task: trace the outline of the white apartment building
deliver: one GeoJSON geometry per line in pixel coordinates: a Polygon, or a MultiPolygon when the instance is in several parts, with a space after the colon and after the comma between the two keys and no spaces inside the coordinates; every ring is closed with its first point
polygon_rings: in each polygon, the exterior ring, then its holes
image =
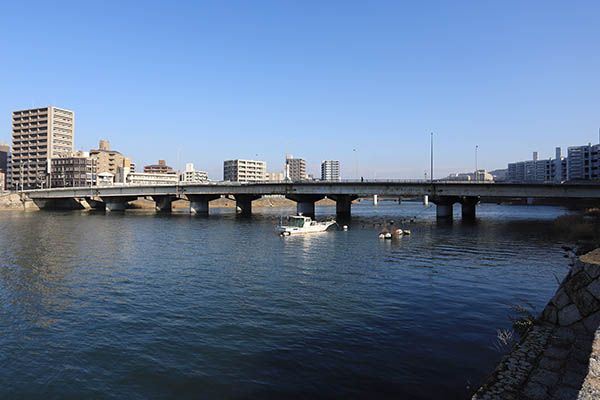
{"type": "Polygon", "coordinates": [[[321,180],[328,181],[341,181],[340,170],[340,160],[324,160],[321,164],[321,180]]]}
{"type": "Polygon", "coordinates": [[[224,181],[241,182],[255,182],[266,181],[267,171],[266,173],[267,166],[266,162],[262,161],[236,159],[234,160],[228,160],[224,161],[224,181]]]}
{"type": "Polygon", "coordinates": [[[151,173],[137,172],[135,173],[129,173],[126,178],[126,183],[133,185],[160,185],[177,184],[178,181],[176,172],[170,173],[151,173]]]}
{"type": "Polygon", "coordinates": [[[195,170],[193,163],[186,163],[186,167],[185,170],[181,176],[181,180],[184,182],[205,182],[209,181],[207,172],[203,171],[195,170]]]}
{"type": "Polygon", "coordinates": [[[600,144],[593,145],[587,144],[589,145],[569,147],[567,150],[568,154],[567,161],[567,180],[596,180],[600,179],[600,144]]]}
{"type": "Polygon", "coordinates": [[[74,149],[74,112],[56,107],[45,107],[15,111],[12,114],[12,187],[36,188],[49,183],[50,159],[71,153],[74,149]]]}

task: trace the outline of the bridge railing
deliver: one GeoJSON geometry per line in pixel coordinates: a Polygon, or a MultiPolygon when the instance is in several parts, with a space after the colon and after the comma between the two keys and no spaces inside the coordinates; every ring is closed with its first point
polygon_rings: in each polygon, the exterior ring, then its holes
{"type": "Polygon", "coordinates": [[[27,192],[65,191],[76,190],[99,190],[104,188],[155,187],[175,187],[198,186],[236,186],[259,185],[275,185],[290,184],[309,185],[338,184],[364,184],[368,185],[377,184],[414,184],[425,185],[430,184],[465,185],[496,185],[500,186],[504,185],[541,186],[548,186],[559,185],[563,186],[579,185],[577,186],[599,185],[600,182],[535,182],[485,181],[439,180],[411,179],[345,179],[336,181],[308,180],[291,181],[289,180],[244,182],[222,181],[192,182],[180,182],[165,184],[151,184],[135,183],[137,184],[124,183],[106,184],[94,186],[70,187],[62,187],[24,190],[27,192]]]}

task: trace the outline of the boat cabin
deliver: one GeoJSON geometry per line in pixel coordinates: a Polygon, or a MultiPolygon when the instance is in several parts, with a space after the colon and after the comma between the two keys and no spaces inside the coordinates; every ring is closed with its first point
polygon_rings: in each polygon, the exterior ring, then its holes
{"type": "Polygon", "coordinates": [[[295,227],[302,228],[306,226],[308,226],[312,224],[315,224],[315,221],[312,221],[310,217],[302,216],[287,216],[289,217],[286,217],[285,225],[282,220],[282,225],[284,225],[290,227],[295,227]]]}

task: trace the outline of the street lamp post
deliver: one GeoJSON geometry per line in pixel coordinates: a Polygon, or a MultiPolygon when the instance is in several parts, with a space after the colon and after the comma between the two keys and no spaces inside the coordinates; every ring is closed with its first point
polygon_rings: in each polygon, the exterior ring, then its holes
{"type": "Polygon", "coordinates": [[[355,173],[357,181],[359,179],[358,170],[358,154],[357,149],[353,149],[353,151],[355,155],[355,173]]]}
{"type": "Polygon", "coordinates": [[[433,132],[431,132],[431,136],[430,155],[430,180],[433,185],[433,177],[434,163],[433,159],[434,155],[433,138],[433,132]]]}

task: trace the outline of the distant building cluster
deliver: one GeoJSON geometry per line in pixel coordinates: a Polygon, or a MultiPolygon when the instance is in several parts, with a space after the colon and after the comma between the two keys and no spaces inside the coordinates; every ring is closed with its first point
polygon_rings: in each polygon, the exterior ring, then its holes
{"type": "MultiPolygon", "coordinates": [[[[224,161],[223,173],[224,177],[224,181],[239,182],[302,182],[318,180],[306,172],[306,162],[304,159],[286,155],[284,168],[284,172],[267,172],[267,163],[263,161],[237,159],[224,161]]],[[[339,160],[328,160],[321,163],[321,180],[330,181],[341,181],[339,160]]]]}
{"type": "Polygon", "coordinates": [[[558,146],[555,151],[555,157],[547,159],[539,159],[537,151],[533,153],[533,159],[514,163],[508,164],[507,180],[513,182],[548,182],[583,181],[600,180],[600,144],[593,145],[588,143],[588,145],[567,147],[567,157],[562,156],[562,149],[558,146]]]}
{"type": "Polygon", "coordinates": [[[74,187],[123,184],[173,184],[179,181],[190,182],[204,182],[208,180],[207,172],[194,170],[193,164],[186,164],[186,171],[181,173],[166,165],[166,160],[159,160],[157,164],[144,166],[144,172],[136,172],[136,164],[120,152],[110,148],[110,141],[100,139],[98,148],[87,151],[75,151],[75,112],[57,107],[43,107],[12,112],[12,153],[9,144],[0,143],[0,190],[13,189],[31,189],[49,187],[74,187]]]}
{"type": "MultiPolygon", "coordinates": [[[[12,148],[6,143],[0,143],[0,191],[10,189],[28,189],[62,187],[86,187],[110,185],[152,185],[184,183],[202,183],[210,181],[207,172],[195,169],[193,163],[186,163],[184,171],[176,171],[163,160],[158,160],[158,163],[144,166],[142,171],[136,171],[136,164],[119,151],[112,149],[108,140],[99,140],[98,148],[87,150],[75,150],[75,112],[54,106],[21,110],[12,112],[12,148]]],[[[267,163],[263,161],[242,159],[225,160],[223,166],[223,180],[234,182],[294,182],[319,180],[308,174],[306,160],[286,154],[283,172],[267,172],[267,163]]],[[[326,160],[321,163],[320,180],[329,181],[341,181],[340,160],[326,160]]]]}

